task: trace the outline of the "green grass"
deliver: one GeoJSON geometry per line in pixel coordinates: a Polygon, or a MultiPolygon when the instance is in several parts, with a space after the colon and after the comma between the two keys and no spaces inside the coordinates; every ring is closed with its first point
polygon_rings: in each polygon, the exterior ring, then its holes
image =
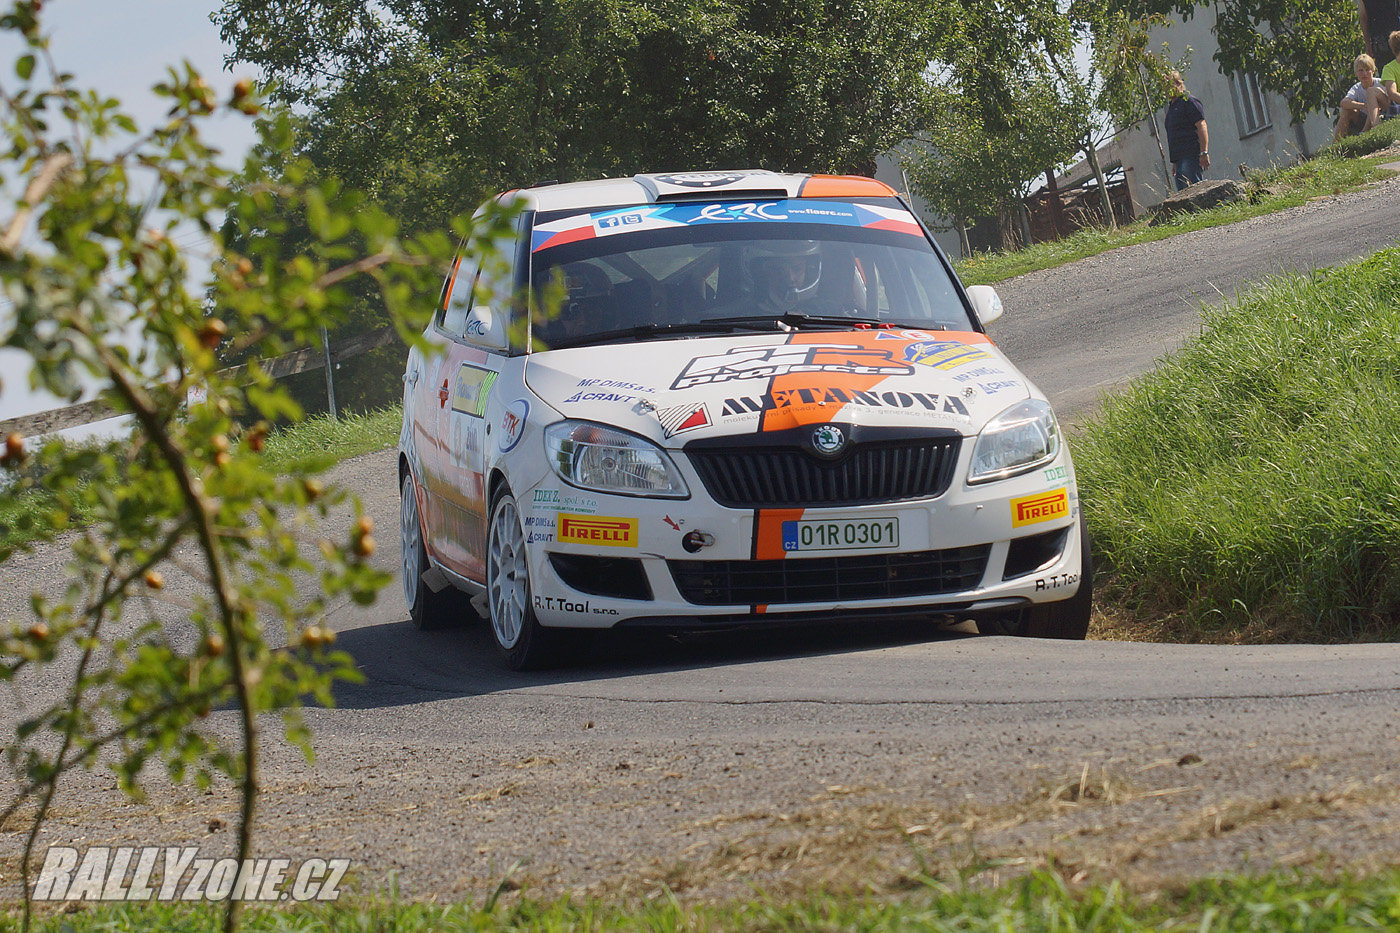
{"type": "Polygon", "coordinates": [[[989,253],[958,261],[954,265],[965,284],[988,284],[1030,272],[1056,267],[1122,246],[1164,239],[1189,231],[1231,223],[1293,207],[1315,197],[1339,193],[1395,174],[1379,167],[1386,157],[1354,158],[1400,141],[1400,121],[1389,121],[1369,133],[1353,136],[1298,165],[1252,172],[1244,183],[1246,199],[1201,212],[1179,215],[1157,226],[1149,226],[1146,217],[1112,231],[1104,228],[1086,228],[1060,240],[1038,243],[1021,251],[989,253]]]}
{"type": "Polygon", "coordinates": [[[1081,492],[1100,564],[1110,569],[1101,596],[1144,621],[1166,615],[1180,623],[1174,632],[1155,632],[1177,640],[1326,642],[1395,639],[1400,633],[1400,470],[1395,466],[1400,420],[1400,248],[1391,248],[1351,266],[1270,280],[1243,299],[1208,314],[1202,335],[1107,403],[1083,426],[1074,449],[1081,492]]]}
{"type": "MultiPolygon", "coordinates": [[[[366,414],[344,414],[337,421],[320,415],[274,431],[269,435],[262,457],[268,469],[283,473],[319,472],[342,460],[392,446],[397,439],[401,418],[400,410],[396,407],[366,414]]],[[[20,495],[0,491],[0,553],[38,538],[39,530],[57,521],[60,528],[84,524],[90,517],[80,511],[72,514],[57,512],[54,498],[40,485],[20,495]]],[[[125,455],[122,442],[88,442],[82,446],[108,449],[119,464],[125,455]]],[[[42,449],[27,470],[35,478],[44,476],[48,455],[42,449]]]]}
{"type": "Polygon", "coordinates": [[[296,472],[325,469],[340,461],[393,446],[397,442],[402,418],[401,408],[395,407],[364,414],[343,414],[337,421],[325,416],[317,416],[274,432],[268,437],[263,456],[268,469],[285,472],[296,472]]]}
{"type": "MultiPolygon", "coordinates": [[[[1359,879],[1343,878],[1324,881],[1284,875],[1199,881],[1183,888],[1144,895],[1130,893],[1117,884],[1072,886],[1056,873],[1038,872],[991,889],[928,880],[899,899],[813,894],[796,902],[774,902],[761,897],[725,905],[686,906],[668,897],[632,908],[595,901],[540,904],[528,900],[487,910],[465,905],[437,905],[385,900],[359,900],[341,905],[246,910],[242,929],[249,931],[337,931],[341,933],[450,933],[454,931],[811,931],[998,931],[1090,931],[1226,933],[1264,931],[1323,933],[1329,931],[1400,930],[1400,871],[1359,879]]],[[[217,906],[162,905],[102,906],[44,918],[34,929],[47,933],[170,931],[216,931],[221,917],[217,906]]],[[[19,929],[14,913],[0,919],[0,932],[19,929]]]]}

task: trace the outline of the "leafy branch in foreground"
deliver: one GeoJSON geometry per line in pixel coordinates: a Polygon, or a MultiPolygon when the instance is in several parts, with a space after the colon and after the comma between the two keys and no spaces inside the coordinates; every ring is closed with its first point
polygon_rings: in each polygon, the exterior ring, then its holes
{"type": "MultiPolygon", "coordinates": [[[[262,711],[282,710],[286,737],[310,753],[309,734],[297,711],[307,698],[329,705],[333,681],[357,676],[351,657],[335,650],[327,613],[342,602],[370,603],[388,578],[368,564],[374,549],[372,522],[354,505],[350,531],[333,537],[317,530],[347,498],[306,471],[274,472],[262,460],[269,420],[300,417],[298,406],[255,362],[310,343],[348,312],[347,282],[368,275],[405,340],[415,340],[424,312],[454,245],[445,234],[403,239],[391,218],[285,158],[289,121],[278,115],[261,120],[262,144],[239,173],[224,167],[200,133],[209,119],[224,112],[264,113],[250,82],[240,81],[223,101],[188,64],[153,90],[170,105],[165,125],[142,132],[116,101],[80,88],[54,64],[38,20],[39,0],[19,0],[0,15],[0,27],[24,42],[10,81],[0,81],[6,150],[0,173],[0,285],[14,309],[0,327],[0,343],[30,357],[34,386],[71,399],[95,384],[115,410],[132,416],[136,426],[126,449],[47,445],[43,473],[23,471],[33,445],[12,434],[0,460],[10,474],[7,498],[41,483],[53,504],[40,537],[52,538],[83,514],[60,591],[32,595],[33,620],[0,632],[0,676],[39,708],[25,710],[5,753],[18,789],[0,821],[30,820],[21,867],[28,927],[29,871],[36,839],[66,772],[103,763],[115,770],[125,791],[136,794],[150,764],[162,764],[173,779],[207,784],[222,773],[241,788],[235,855],[241,862],[251,852],[262,711]],[[305,252],[286,260],[279,240],[291,218],[314,234],[305,252]],[[253,360],[237,381],[220,372],[219,348],[229,343],[253,360]],[[236,253],[220,231],[230,223],[241,232],[236,253]],[[179,245],[193,237],[207,245],[197,252],[179,245]]],[[[504,219],[487,213],[472,229],[456,225],[476,256],[504,219]]],[[[238,903],[229,900],[224,927],[236,926],[238,903]]]]}

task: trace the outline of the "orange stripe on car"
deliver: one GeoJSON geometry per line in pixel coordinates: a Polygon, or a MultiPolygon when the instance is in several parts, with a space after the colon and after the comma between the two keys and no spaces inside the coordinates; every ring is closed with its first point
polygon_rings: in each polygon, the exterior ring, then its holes
{"type": "MultiPolygon", "coordinates": [[[[889,377],[885,374],[871,374],[828,372],[804,372],[773,377],[768,390],[775,400],[786,400],[798,395],[800,390],[818,388],[837,388],[849,393],[869,390],[889,377]]],[[[795,334],[788,341],[789,345],[837,345],[854,348],[850,362],[860,364],[862,356],[869,356],[868,362],[876,359],[875,351],[886,351],[890,362],[903,362],[899,343],[876,340],[881,331],[857,332],[819,332],[795,334]]],[[[760,431],[775,431],[829,422],[836,418],[843,405],[833,403],[791,404],[764,411],[760,431]]],[[[829,357],[831,362],[837,362],[841,356],[842,350],[819,351],[818,363],[824,357],[829,357]]]]}
{"type": "Polygon", "coordinates": [[[868,177],[848,175],[830,175],[816,174],[810,176],[801,186],[798,196],[806,198],[857,197],[887,197],[897,195],[896,191],[884,183],[868,177]]]}
{"type": "Polygon", "coordinates": [[[445,309],[449,303],[460,267],[463,258],[459,255],[454,261],[449,279],[444,287],[441,306],[445,309]]]}
{"type": "Polygon", "coordinates": [[[795,509],[761,509],[756,512],[753,554],[754,559],[761,560],[782,559],[787,556],[783,546],[783,522],[800,520],[806,509],[795,509]]]}

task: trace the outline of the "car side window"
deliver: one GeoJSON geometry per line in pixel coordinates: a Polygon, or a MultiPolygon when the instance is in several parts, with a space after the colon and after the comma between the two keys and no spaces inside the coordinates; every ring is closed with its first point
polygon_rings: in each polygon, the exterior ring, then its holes
{"type": "Polygon", "coordinates": [[[454,263],[452,271],[444,288],[443,306],[439,313],[438,327],[446,334],[455,338],[463,336],[468,315],[471,309],[474,282],[479,274],[479,266],[475,263],[467,264],[460,255],[454,263]]]}
{"type": "Polygon", "coordinates": [[[499,313],[509,313],[513,296],[518,258],[518,239],[523,222],[523,216],[517,217],[512,229],[493,244],[498,252],[496,256],[470,262],[459,255],[443,290],[441,303],[437,317],[437,326],[442,332],[456,339],[462,339],[465,334],[467,319],[478,297],[499,313]]]}

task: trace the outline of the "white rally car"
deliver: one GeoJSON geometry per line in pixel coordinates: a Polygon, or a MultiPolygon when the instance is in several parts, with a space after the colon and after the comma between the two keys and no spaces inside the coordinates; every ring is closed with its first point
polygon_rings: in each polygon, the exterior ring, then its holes
{"type": "Polygon", "coordinates": [[[521,209],[504,264],[455,268],[425,335],[432,352],[412,349],[407,363],[399,464],[405,594],[413,621],[424,629],[448,624],[477,606],[510,666],[521,669],[555,660],[570,631],[626,626],[723,627],[749,623],[903,615],[976,620],[981,631],[1082,639],[1090,621],[1091,571],[1071,459],[1048,401],[989,340],[983,328],[1003,310],[992,287],[964,288],[919,221],[888,186],[864,177],[737,172],[655,175],[533,188],[501,196],[521,209]]]}

